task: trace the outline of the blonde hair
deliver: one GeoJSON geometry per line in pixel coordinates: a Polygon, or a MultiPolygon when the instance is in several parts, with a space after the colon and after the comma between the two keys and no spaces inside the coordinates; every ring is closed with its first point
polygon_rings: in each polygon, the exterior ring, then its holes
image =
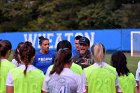
{"type": "Polygon", "coordinates": [[[94,62],[100,62],[104,61],[105,53],[105,49],[103,45],[104,44],[93,44],[92,48],[91,46],[91,51],[93,56],[94,62]]]}

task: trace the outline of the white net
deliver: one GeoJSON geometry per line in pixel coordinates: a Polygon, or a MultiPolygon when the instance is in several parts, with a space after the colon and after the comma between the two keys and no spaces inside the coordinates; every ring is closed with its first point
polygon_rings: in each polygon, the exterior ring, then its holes
{"type": "Polygon", "coordinates": [[[131,56],[140,56],[140,32],[133,32],[135,31],[131,32],[131,56]]]}

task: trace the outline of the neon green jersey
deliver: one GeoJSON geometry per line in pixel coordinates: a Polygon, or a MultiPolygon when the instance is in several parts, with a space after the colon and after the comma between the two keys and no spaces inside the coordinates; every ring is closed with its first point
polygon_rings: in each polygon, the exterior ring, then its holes
{"type": "Polygon", "coordinates": [[[79,64],[72,63],[72,66],[70,68],[72,71],[80,75],[82,75],[82,70],[81,66],[77,65],[79,64]]]}
{"type": "Polygon", "coordinates": [[[85,75],[86,73],[86,77],[88,84],[88,93],[116,93],[115,81],[116,79],[116,72],[115,68],[112,67],[108,65],[103,67],[99,67],[91,65],[91,66],[88,67],[84,69],[85,75]]]}
{"type": "MultiPolygon", "coordinates": [[[[74,63],[73,62],[70,68],[72,71],[80,75],[82,75],[82,70],[81,66],[78,65],[74,63]]],[[[53,65],[51,65],[51,67],[50,65],[48,69],[51,71],[53,67],[53,65]]]]}
{"type": "Polygon", "coordinates": [[[43,72],[38,69],[33,70],[31,71],[27,71],[26,76],[25,76],[23,72],[25,71],[23,69],[18,67],[19,68],[16,68],[9,71],[11,72],[13,79],[14,89],[14,93],[41,93],[41,89],[43,84],[44,79],[44,75],[43,72]]]}
{"type": "Polygon", "coordinates": [[[6,93],[6,78],[9,71],[11,69],[15,68],[15,65],[11,63],[6,59],[5,59],[1,61],[0,66],[0,93],[6,93]]]}
{"type": "Polygon", "coordinates": [[[119,83],[119,85],[123,93],[134,93],[136,82],[135,84],[135,79],[133,74],[131,73],[129,73],[128,76],[124,75],[125,76],[120,76],[118,77],[119,83]]]}

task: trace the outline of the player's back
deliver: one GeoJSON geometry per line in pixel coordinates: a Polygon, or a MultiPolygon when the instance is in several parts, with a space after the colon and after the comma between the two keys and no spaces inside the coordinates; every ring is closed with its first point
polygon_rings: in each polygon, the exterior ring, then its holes
{"type": "Polygon", "coordinates": [[[51,76],[50,80],[48,82],[49,93],[76,93],[77,91],[77,87],[78,89],[77,85],[78,87],[76,80],[73,78],[69,76],[58,75],[56,74],[52,76],[51,76]]]}

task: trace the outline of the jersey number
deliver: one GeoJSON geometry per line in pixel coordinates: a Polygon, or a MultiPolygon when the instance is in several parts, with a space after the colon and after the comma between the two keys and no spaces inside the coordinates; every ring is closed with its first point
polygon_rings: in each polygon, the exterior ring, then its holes
{"type": "Polygon", "coordinates": [[[66,87],[64,86],[62,86],[59,91],[58,93],[66,93],[66,87]]]}

